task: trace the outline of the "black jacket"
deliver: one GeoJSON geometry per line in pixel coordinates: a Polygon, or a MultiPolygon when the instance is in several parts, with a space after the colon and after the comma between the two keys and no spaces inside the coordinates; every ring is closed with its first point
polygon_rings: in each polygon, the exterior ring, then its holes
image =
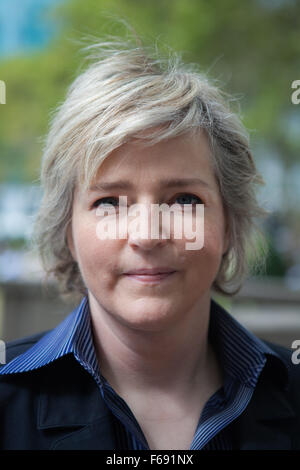
{"type": "MultiPolygon", "coordinates": [[[[103,402],[98,386],[92,377],[76,360],[73,355],[69,354],[47,365],[32,371],[0,376],[0,449],[24,449],[45,450],[49,449],[66,450],[116,450],[111,413],[103,402]]],[[[291,351],[283,347],[269,343],[267,345],[280,355],[289,369],[289,381],[287,376],[285,367],[279,368],[278,361],[268,360],[261,374],[253,395],[246,409],[231,425],[234,449],[241,450],[291,450],[300,449],[300,365],[293,365],[291,359],[291,351]]],[[[7,349],[7,362],[22,353],[40,339],[41,334],[10,343],[7,349]]]]}

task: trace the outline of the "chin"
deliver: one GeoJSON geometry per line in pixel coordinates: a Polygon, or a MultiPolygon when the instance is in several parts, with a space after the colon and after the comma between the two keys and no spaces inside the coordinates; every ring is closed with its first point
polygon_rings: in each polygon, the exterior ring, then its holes
{"type": "Polygon", "coordinates": [[[174,322],[174,311],[172,315],[170,311],[162,310],[159,311],[156,309],[153,310],[148,308],[149,309],[134,310],[136,311],[130,310],[127,316],[125,310],[122,311],[122,315],[118,317],[119,322],[128,327],[135,330],[144,331],[159,331],[168,326],[174,322]]]}

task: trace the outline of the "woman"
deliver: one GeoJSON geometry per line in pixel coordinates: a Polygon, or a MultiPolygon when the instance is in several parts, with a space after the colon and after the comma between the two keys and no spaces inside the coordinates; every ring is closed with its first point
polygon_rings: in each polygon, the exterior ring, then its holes
{"type": "Polygon", "coordinates": [[[246,247],[253,229],[255,217],[262,214],[255,197],[256,185],[261,182],[252,158],[245,129],[227,104],[221,92],[199,73],[175,60],[165,61],[151,55],[142,48],[103,43],[91,46],[93,62],[72,84],[66,98],[54,117],[45,147],[41,177],[44,194],[36,225],[37,241],[47,271],[56,275],[65,292],[81,294],[80,305],[53,331],[12,344],[8,350],[9,362],[0,370],[2,385],[1,447],[5,449],[274,449],[299,448],[295,440],[297,421],[293,417],[296,412],[296,371],[291,373],[290,351],[275,345],[268,345],[246,330],[212,299],[212,290],[231,295],[239,289],[246,272],[246,247]],[[187,236],[175,237],[173,226],[158,222],[160,237],[154,237],[150,231],[153,204],[175,205],[173,221],[178,222],[181,209],[192,208],[186,219],[194,226],[200,219],[197,208],[204,206],[204,245],[197,249],[187,249],[187,236]],[[144,214],[140,222],[146,231],[125,223],[135,221],[122,210],[136,204],[142,205],[144,214]],[[105,222],[108,228],[126,228],[124,237],[99,237],[99,222],[105,222]]]}

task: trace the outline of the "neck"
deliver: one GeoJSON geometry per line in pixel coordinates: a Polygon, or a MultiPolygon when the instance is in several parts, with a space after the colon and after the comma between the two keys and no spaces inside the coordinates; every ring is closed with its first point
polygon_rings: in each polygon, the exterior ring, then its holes
{"type": "Polygon", "coordinates": [[[125,395],[129,392],[148,392],[163,391],[181,394],[185,393],[197,384],[216,379],[216,359],[208,342],[208,330],[210,306],[210,299],[209,295],[200,305],[194,306],[193,310],[185,313],[180,322],[164,328],[158,331],[145,331],[132,328],[119,322],[101,306],[93,296],[89,295],[94,342],[102,374],[119,394],[125,395]]]}

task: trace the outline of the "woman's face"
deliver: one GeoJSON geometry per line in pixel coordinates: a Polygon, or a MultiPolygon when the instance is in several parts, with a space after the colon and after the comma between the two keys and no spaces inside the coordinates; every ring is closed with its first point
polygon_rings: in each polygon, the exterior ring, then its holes
{"type": "MultiPolygon", "coordinates": [[[[181,136],[147,147],[137,140],[124,145],[112,153],[103,163],[97,175],[96,184],[123,182],[123,187],[111,189],[94,188],[85,194],[76,187],[74,199],[71,231],[68,236],[69,244],[74,259],[78,262],[81,273],[88,290],[91,308],[108,314],[112,320],[135,329],[155,331],[181,321],[192,312],[199,312],[203,306],[208,304],[212,284],[218,272],[222,256],[227,248],[227,238],[225,234],[225,222],[222,202],[212,166],[210,150],[206,136],[200,132],[196,135],[181,136]],[[204,204],[204,245],[202,249],[188,250],[186,244],[194,241],[184,237],[174,238],[171,227],[170,237],[165,239],[151,237],[151,224],[146,237],[131,229],[129,222],[125,238],[100,240],[97,235],[97,225],[100,220],[109,220],[107,215],[96,215],[97,207],[105,208],[105,204],[114,204],[118,216],[119,196],[126,196],[128,206],[139,203],[148,208],[153,204],[180,204],[183,209],[185,204],[204,204]],[[161,278],[136,276],[125,274],[134,269],[167,267],[174,272],[161,278]],[[199,182],[169,187],[162,183],[166,179],[185,180],[199,178],[199,182]],[[129,186],[125,188],[124,182],[128,182],[129,186]]],[[[192,221],[197,216],[195,209],[191,216],[192,221]]]]}

